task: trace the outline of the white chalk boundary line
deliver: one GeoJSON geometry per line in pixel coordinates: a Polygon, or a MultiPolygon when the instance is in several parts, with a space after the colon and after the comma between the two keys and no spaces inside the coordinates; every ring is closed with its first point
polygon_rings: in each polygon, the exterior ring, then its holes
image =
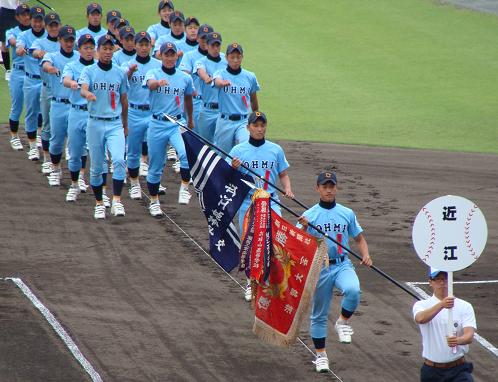
{"type": "MultiPolygon", "coordinates": [[[[498,283],[498,280],[483,280],[481,281],[454,281],[453,284],[481,284],[494,283],[498,283]]],[[[411,285],[429,285],[429,282],[410,282],[411,285]]]]}
{"type": "Polygon", "coordinates": [[[24,294],[40,312],[51,326],[64,343],[74,357],[79,363],[94,382],[102,382],[102,378],[81,352],[70,336],[54,316],[36,296],[24,282],[19,278],[8,277],[0,280],[12,281],[24,294]]]}
{"type": "MultiPolygon", "coordinates": [[[[237,280],[231,275],[227,272],[205,251],[203,247],[182,228],[178,224],[161,208],[164,217],[165,217],[176,227],[193,243],[199,248],[201,252],[209,258],[214,264],[243,290],[247,289],[237,280]]],[[[316,357],[315,353],[298,337],[297,340],[315,357],[316,357]]],[[[330,369],[330,373],[334,376],[336,380],[340,382],[345,382],[341,378],[330,369]]],[[[142,192],[142,194],[150,203],[151,199],[146,193],[142,192]]]]}
{"type": "MultiPolygon", "coordinates": [[[[491,343],[483,337],[476,333],[474,335],[475,340],[479,342],[484,348],[490,352],[495,356],[498,357],[498,348],[491,343]]],[[[424,290],[417,286],[422,284],[425,285],[429,282],[406,282],[405,284],[421,297],[421,298],[426,299],[431,298],[424,290]]],[[[490,283],[498,282],[498,280],[490,280],[486,282],[485,281],[481,282],[477,281],[465,282],[455,282],[455,283],[467,284],[490,283]]]]}

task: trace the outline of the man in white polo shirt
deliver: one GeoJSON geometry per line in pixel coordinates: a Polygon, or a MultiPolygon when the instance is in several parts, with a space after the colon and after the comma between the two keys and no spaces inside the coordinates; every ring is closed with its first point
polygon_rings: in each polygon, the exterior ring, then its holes
{"type": "Polygon", "coordinates": [[[447,273],[430,267],[429,274],[429,284],[434,293],[429,299],[416,302],[413,307],[413,316],[419,326],[422,335],[424,364],[421,369],[421,382],[461,382],[474,381],[471,374],[473,369],[472,363],[466,362],[464,356],[469,350],[469,345],[472,341],[477,327],[473,308],[471,304],[463,300],[448,295],[447,273]],[[453,307],[453,316],[455,335],[447,336],[448,310],[453,307]]]}

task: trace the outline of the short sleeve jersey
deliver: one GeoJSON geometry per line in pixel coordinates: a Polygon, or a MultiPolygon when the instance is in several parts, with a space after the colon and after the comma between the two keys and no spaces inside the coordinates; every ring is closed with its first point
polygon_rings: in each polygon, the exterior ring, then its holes
{"type": "MultiPolygon", "coordinates": [[[[226,67],[227,63],[224,55],[220,55],[220,61],[216,62],[209,57],[203,57],[196,62],[194,68],[195,74],[200,69],[205,70],[209,76],[213,77],[214,73],[226,67]]],[[[218,103],[218,99],[219,89],[215,87],[211,84],[207,85],[204,81],[200,80],[200,93],[202,94],[203,102],[208,103],[218,103]]]]}
{"type": "Polygon", "coordinates": [[[82,72],[79,81],[79,85],[87,84],[90,92],[94,93],[97,99],[93,102],[88,102],[88,109],[90,116],[105,118],[109,118],[121,116],[122,108],[120,100],[120,95],[128,93],[128,81],[125,72],[120,68],[114,65],[108,70],[103,70],[97,63],[90,66],[85,67],[82,72]]]}
{"type": "Polygon", "coordinates": [[[132,52],[126,52],[122,49],[113,54],[113,64],[120,67],[123,66],[123,65],[136,57],[136,53],[128,54],[132,52]]]}
{"type": "Polygon", "coordinates": [[[155,42],[153,50],[154,54],[158,51],[159,51],[161,46],[165,43],[170,42],[174,43],[177,48],[177,50],[180,50],[178,46],[184,42],[185,42],[185,36],[184,36],[180,39],[178,39],[174,37],[170,34],[167,34],[160,36],[155,42]]]}
{"type": "Polygon", "coordinates": [[[54,97],[69,99],[71,94],[71,89],[64,87],[62,83],[63,78],[62,76],[64,68],[67,64],[71,62],[79,59],[79,53],[74,51],[71,57],[65,56],[60,52],[46,53],[40,64],[43,65],[46,61],[59,70],[58,74],[50,74],[45,72],[47,79],[49,85],[51,89],[51,95],[54,97]]]}
{"type": "Polygon", "coordinates": [[[151,37],[155,40],[164,35],[169,35],[171,32],[170,28],[163,26],[160,22],[156,24],[150,25],[147,30],[147,31],[151,37]]]}
{"type": "MultiPolygon", "coordinates": [[[[60,44],[58,40],[54,41],[48,38],[48,35],[47,37],[35,40],[32,46],[32,51],[38,50],[42,50],[46,52],[46,54],[60,51],[60,44]]],[[[50,91],[51,86],[49,78],[49,74],[40,69],[40,75],[44,83],[47,87],[49,92],[49,97],[51,94],[51,89],[50,91]]],[[[42,59],[37,61],[41,69],[42,59]]]]}
{"type": "Polygon", "coordinates": [[[22,46],[26,49],[28,53],[24,57],[25,71],[33,75],[40,75],[40,71],[39,60],[31,55],[38,45],[38,41],[48,36],[46,30],[41,37],[37,37],[33,34],[32,29],[30,29],[21,33],[17,42],[18,47],[22,46]]]}
{"type": "Polygon", "coordinates": [[[255,74],[242,68],[240,73],[235,75],[228,72],[227,68],[225,68],[216,72],[213,78],[218,79],[230,80],[231,85],[220,89],[218,89],[219,111],[224,114],[234,114],[245,115],[251,113],[250,95],[260,90],[260,87],[255,74]]]}
{"type": "Polygon", "coordinates": [[[90,34],[94,39],[97,42],[100,37],[107,34],[107,30],[106,29],[101,27],[100,31],[96,32],[95,32],[91,30],[87,27],[83,28],[82,28],[76,31],[76,41],[78,40],[80,36],[86,34],[90,34]]]}
{"type": "MultiPolygon", "coordinates": [[[[129,102],[138,105],[149,105],[149,90],[143,87],[142,85],[145,79],[146,73],[153,69],[160,69],[162,65],[160,61],[154,58],[150,58],[148,62],[144,64],[137,61],[135,57],[122,66],[123,70],[127,72],[130,66],[136,64],[138,69],[134,72],[129,80],[129,87],[128,98],[129,102]]],[[[134,109],[130,109],[130,113],[132,113],[134,109]]]]}
{"type": "MultiPolygon", "coordinates": [[[[13,37],[16,41],[16,45],[20,35],[23,32],[18,25],[15,27],[10,29],[6,31],[6,42],[7,48],[11,48],[12,47],[10,44],[9,40],[13,37]]],[[[18,56],[16,53],[16,49],[12,49],[12,63],[15,64],[20,65],[24,65],[24,59],[22,56],[18,56]]]]}
{"type": "MultiPolygon", "coordinates": [[[[363,230],[358,221],[354,212],[350,209],[338,203],[331,209],[322,208],[320,204],[316,204],[302,214],[308,219],[308,221],[326,233],[349,250],[349,241],[350,237],[354,238],[358,236],[363,230]]],[[[341,247],[327,239],[328,253],[329,258],[332,259],[342,256],[346,256],[347,252],[341,247]]],[[[319,238],[324,236],[314,229],[308,226],[307,232],[319,238]]],[[[302,227],[299,223],[298,227],[302,227]]]]}
{"type": "MultiPolygon", "coordinates": [[[[62,76],[62,81],[65,77],[69,77],[71,80],[78,81],[83,70],[86,66],[79,60],[72,61],[66,64],[63,71],[62,76]]],[[[75,90],[71,90],[70,98],[71,104],[82,106],[87,104],[87,100],[82,97],[80,93],[80,89],[75,90]]]]}
{"type": "Polygon", "coordinates": [[[199,95],[201,95],[200,83],[201,81],[197,74],[195,73],[194,68],[195,63],[200,59],[205,56],[198,50],[200,49],[196,49],[186,53],[183,57],[179,66],[179,69],[183,71],[188,72],[191,76],[193,80],[194,85],[199,95]]]}

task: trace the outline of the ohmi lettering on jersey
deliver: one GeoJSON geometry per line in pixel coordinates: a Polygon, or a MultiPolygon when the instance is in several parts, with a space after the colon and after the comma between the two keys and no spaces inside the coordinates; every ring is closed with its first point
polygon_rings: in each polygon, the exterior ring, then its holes
{"type": "Polygon", "coordinates": [[[253,169],[273,169],[275,165],[275,161],[259,160],[253,160],[251,161],[245,161],[244,164],[246,166],[253,169]]]}
{"type": "Polygon", "coordinates": [[[316,227],[325,232],[338,232],[342,233],[346,232],[347,228],[347,224],[335,224],[331,222],[327,223],[319,224],[316,224],[316,227]]]}
{"type": "Polygon", "coordinates": [[[95,91],[102,90],[100,91],[105,91],[109,90],[110,91],[114,91],[119,92],[120,88],[120,84],[109,83],[101,82],[96,82],[92,84],[92,89],[95,91]]]}
{"type": "Polygon", "coordinates": [[[184,94],[185,89],[184,88],[180,88],[165,86],[167,87],[161,87],[157,88],[156,92],[160,94],[161,93],[163,93],[167,95],[183,96],[184,94]]]}
{"type": "Polygon", "coordinates": [[[248,92],[249,88],[248,90],[245,86],[225,86],[223,89],[224,93],[229,94],[249,94],[248,92]]]}

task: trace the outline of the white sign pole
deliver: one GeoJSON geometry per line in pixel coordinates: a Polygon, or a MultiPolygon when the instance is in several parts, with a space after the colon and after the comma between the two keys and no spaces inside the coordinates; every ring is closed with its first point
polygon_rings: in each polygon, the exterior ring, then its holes
{"type": "MultiPolygon", "coordinates": [[[[453,308],[449,309],[448,310],[448,324],[447,328],[448,330],[448,336],[454,336],[456,332],[455,331],[453,319],[453,308]]],[[[451,271],[447,273],[447,282],[448,296],[452,296],[454,295],[453,288],[453,272],[451,271]]],[[[456,347],[452,347],[452,352],[455,353],[457,352],[457,347],[455,346],[456,347]]]]}

